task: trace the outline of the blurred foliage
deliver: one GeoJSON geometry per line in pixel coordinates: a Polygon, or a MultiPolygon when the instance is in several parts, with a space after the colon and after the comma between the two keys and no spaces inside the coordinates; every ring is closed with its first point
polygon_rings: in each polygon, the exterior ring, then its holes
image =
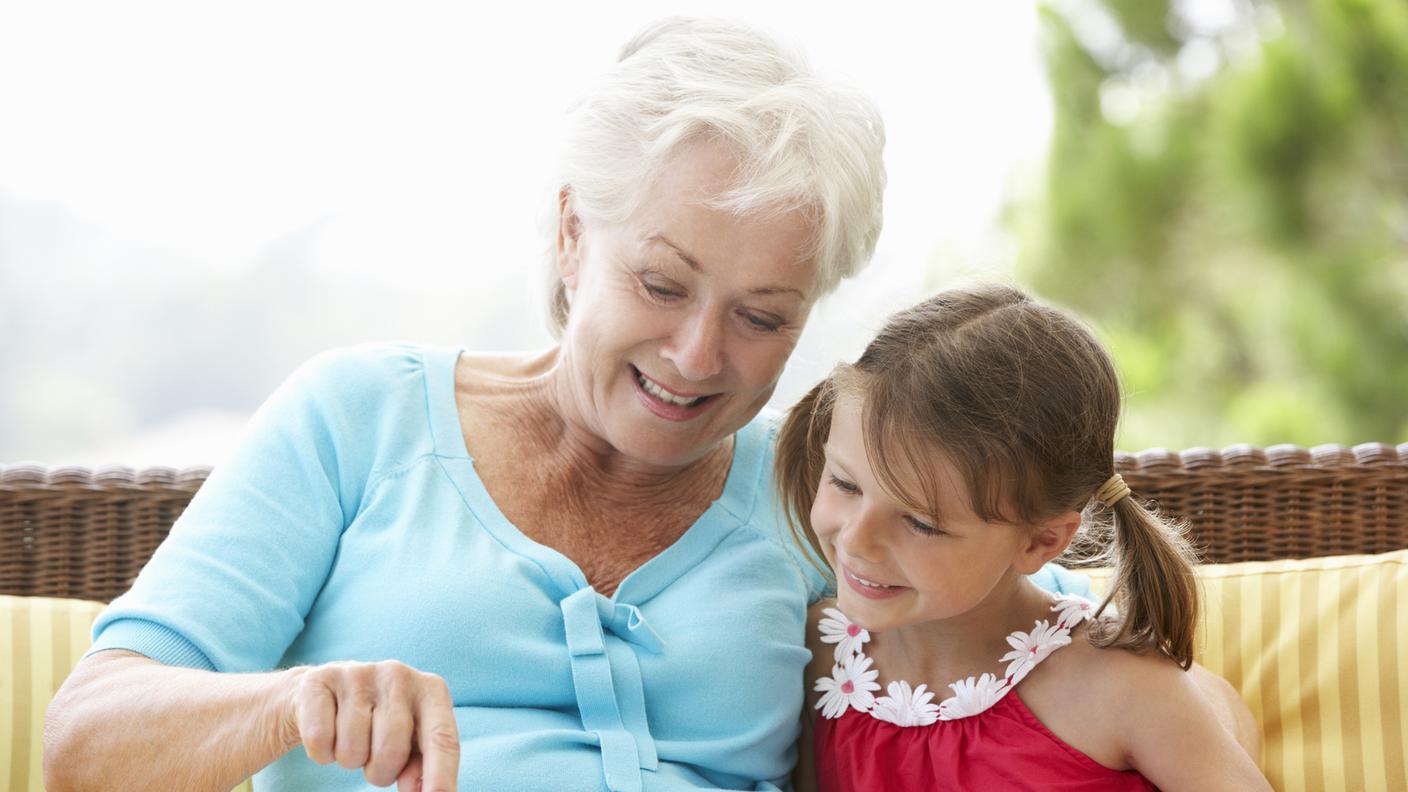
{"type": "Polygon", "coordinates": [[[1125,380],[1128,402],[1119,447],[1295,443],[1408,442],[1408,0],[1295,0],[1168,3],[1164,0],[1052,1],[1043,7],[1043,37],[1055,112],[1049,157],[1040,194],[1013,204],[1009,219],[1024,245],[1019,277],[1042,295],[1081,312],[1099,328],[1113,349],[1125,380]]]}

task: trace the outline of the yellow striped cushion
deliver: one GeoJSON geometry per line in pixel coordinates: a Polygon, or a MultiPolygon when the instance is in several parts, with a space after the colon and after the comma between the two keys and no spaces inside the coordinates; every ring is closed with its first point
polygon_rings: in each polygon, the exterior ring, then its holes
{"type": "MultiPolygon", "coordinates": [[[[104,607],[103,603],[78,600],[0,595],[0,788],[12,792],[44,792],[41,761],[43,720],[46,707],[70,671],[91,643],[91,624],[104,607]]],[[[249,792],[247,780],[236,792],[249,792]]]]}
{"type": "Polygon", "coordinates": [[[103,607],[102,603],[74,600],[31,597],[0,596],[0,770],[0,785],[12,792],[42,792],[41,737],[45,708],[75,663],[89,645],[91,624],[103,607]]]}
{"type": "MultiPolygon", "coordinates": [[[[1408,549],[1376,555],[1200,566],[1203,604],[1196,645],[1198,661],[1238,688],[1262,729],[1264,744],[1260,765],[1276,790],[1408,790],[1408,766],[1405,762],[1408,716],[1408,549]]],[[[1097,591],[1106,581],[1097,575],[1097,591]]]]}
{"type": "MultiPolygon", "coordinates": [[[[1197,641],[1199,662],[1228,680],[1240,691],[1263,730],[1264,746],[1260,764],[1277,790],[1408,790],[1405,744],[1408,732],[1408,550],[1375,555],[1201,566],[1203,606],[1197,641]]],[[[69,671],[89,645],[89,626],[103,606],[99,603],[0,595],[0,783],[12,792],[43,792],[39,744],[44,708],[69,671]]],[[[1097,592],[1106,584],[1103,573],[1093,573],[1097,592]]]]}

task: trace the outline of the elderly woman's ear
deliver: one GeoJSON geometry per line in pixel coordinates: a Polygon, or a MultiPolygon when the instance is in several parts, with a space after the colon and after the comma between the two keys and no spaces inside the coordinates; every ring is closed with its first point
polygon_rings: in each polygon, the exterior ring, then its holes
{"type": "Polygon", "coordinates": [[[564,186],[559,193],[559,216],[557,240],[557,256],[558,272],[569,299],[576,285],[577,274],[580,267],[579,245],[582,226],[580,219],[575,210],[570,187],[564,186]]]}

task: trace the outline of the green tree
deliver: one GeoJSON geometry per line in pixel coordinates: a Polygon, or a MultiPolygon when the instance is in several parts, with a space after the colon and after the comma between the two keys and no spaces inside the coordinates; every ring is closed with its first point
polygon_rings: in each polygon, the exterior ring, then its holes
{"type": "Polygon", "coordinates": [[[1037,196],[1013,204],[1009,216],[1024,246],[1018,274],[1041,294],[1087,315],[1110,342],[1125,378],[1128,400],[1120,447],[1385,441],[1408,442],[1408,3],[1403,0],[1230,0],[1225,19],[1198,19],[1195,6],[1158,0],[1094,0],[1046,5],[1041,14],[1055,121],[1043,183],[1037,196]]]}

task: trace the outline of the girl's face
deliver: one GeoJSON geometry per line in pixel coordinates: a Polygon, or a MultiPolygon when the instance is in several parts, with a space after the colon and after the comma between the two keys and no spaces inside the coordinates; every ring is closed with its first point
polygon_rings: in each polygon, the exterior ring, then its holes
{"type": "Polygon", "coordinates": [[[960,473],[946,458],[936,459],[943,491],[937,511],[944,516],[940,525],[930,516],[914,513],[881,486],[867,456],[862,427],[862,400],[842,396],[834,406],[821,483],[810,513],[812,525],[837,576],[838,606],[847,616],[868,629],[882,630],[962,615],[982,603],[1001,582],[1024,572],[1018,568],[1030,565],[1031,530],[1022,527],[981,521],[972,511],[960,473]]]}

